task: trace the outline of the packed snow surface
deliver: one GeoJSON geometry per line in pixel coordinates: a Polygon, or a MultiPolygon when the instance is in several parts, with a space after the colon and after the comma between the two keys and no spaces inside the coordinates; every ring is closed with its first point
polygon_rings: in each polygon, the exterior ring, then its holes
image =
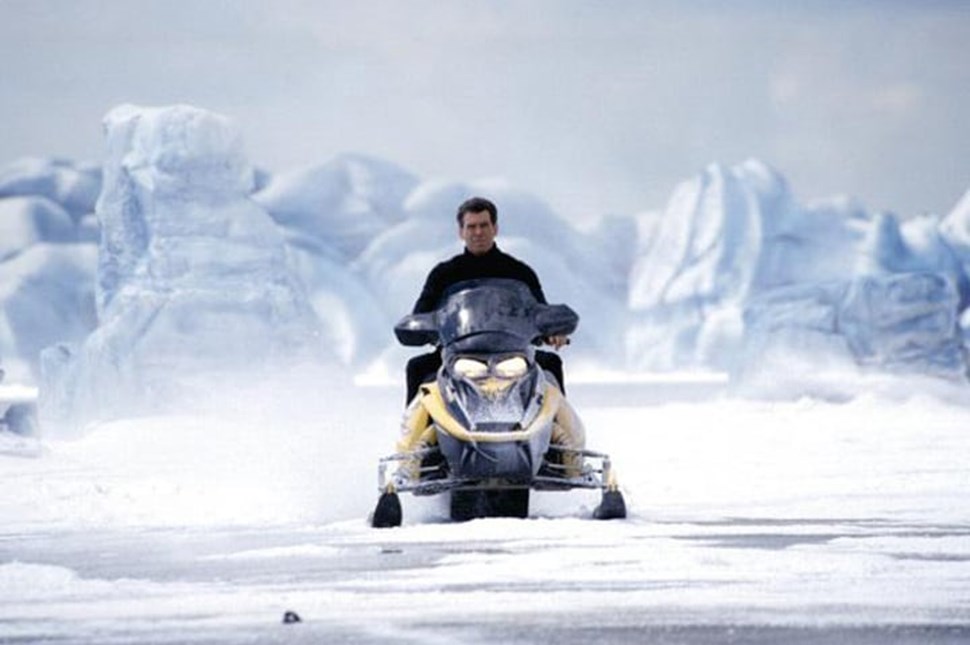
{"type": "Polygon", "coordinates": [[[244,636],[267,642],[292,642],[292,638],[391,642],[434,636],[456,642],[481,642],[499,631],[508,642],[533,642],[551,629],[562,642],[586,642],[592,629],[614,642],[652,631],[684,630],[677,642],[716,642],[736,629],[786,640],[786,630],[841,636],[843,642],[936,642],[934,635],[970,636],[970,477],[963,458],[970,448],[970,405],[933,396],[862,396],[841,403],[810,399],[770,402],[725,398],[716,384],[574,383],[571,394],[587,425],[589,446],[612,454],[631,513],[626,521],[598,522],[589,519],[596,492],[534,493],[530,520],[487,519],[452,525],[443,498],[404,498],[405,523],[398,529],[370,529],[366,518],[376,502],[376,459],[392,450],[400,415],[399,388],[356,387],[332,375],[305,371],[230,393],[215,392],[209,414],[121,421],[93,427],[78,440],[43,440],[33,457],[0,453],[0,639],[82,642],[237,642],[244,636]],[[296,611],[304,621],[298,625],[282,625],[284,611],[296,611]]]}

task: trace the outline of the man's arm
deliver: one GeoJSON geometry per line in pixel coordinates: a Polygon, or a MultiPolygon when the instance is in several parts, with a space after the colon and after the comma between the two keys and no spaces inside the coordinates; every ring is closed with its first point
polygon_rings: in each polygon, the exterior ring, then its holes
{"type": "Polygon", "coordinates": [[[522,263],[523,273],[523,280],[529,288],[533,295],[540,304],[548,304],[537,275],[528,265],[522,263]]]}
{"type": "MultiPolygon", "coordinates": [[[[525,282],[529,287],[537,301],[542,304],[548,304],[537,275],[529,266],[523,263],[524,273],[526,278],[525,282]]],[[[564,346],[570,343],[568,335],[558,335],[544,338],[543,341],[551,346],[557,351],[564,346]]]]}

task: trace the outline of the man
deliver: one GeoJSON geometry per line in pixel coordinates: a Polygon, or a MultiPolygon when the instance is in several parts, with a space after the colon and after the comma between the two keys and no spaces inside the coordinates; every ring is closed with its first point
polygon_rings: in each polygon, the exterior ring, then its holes
{"type": "MultiPolygon", "coordinates": [[[[460,204],[456,215],[459,236],[465,244],[464,252],[436,265],[427,277],[425,284],[413,308],[413,313],[426,313],[436,309],[442,296],[449,286],[462,281],[481,278],[505,278],[518,280],[526,284],[538,302],[546,304],[546,300],[537,276],[528,265],[501,251],[494,242],[498,231],[496,206],[486,198],[474,197],[460,204]]],[[[407,365],[407,386],[406,405],[414,398],[421,383],[434,374],[441,365],[440,351],[411,358],[407,365]]],[[[536,361],[541,367],[555,375],[561,390],[565,392],[561,358],[550,352],[536,351],[536,361]]],[[[569,342],[567,336],[554,336],[544,340],[557,350],[569,342]]]]}

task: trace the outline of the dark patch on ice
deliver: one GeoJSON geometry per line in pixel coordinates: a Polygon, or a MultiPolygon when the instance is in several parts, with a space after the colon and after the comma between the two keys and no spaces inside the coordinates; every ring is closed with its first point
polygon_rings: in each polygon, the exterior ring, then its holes
{"type": "Polygon", "coordinates": [[[675,524],[683,524],[701,526],[822,526],[826,527],[847,525],[863,527],[891,527],[910,526],[897,521],[881,518],[834,517],[794,518],[726,516],[708,519],[686,520],[672,520],[658,521],[658,523],[675,524]]]}
{"type": "Polygon", "coordinates": [[[512,645],[521,643],[552,642],[562,645],[603,642],[612,643],[648,643],[652,645],[817,645],[836,643],[846,645],[937,645],[963,643],[970,637],[970,626],[958,624],[920,625],[777,626],[767,625],[704,625],[682,624],[640,625],[636,624],[598,625],[584,620],[578,625],[569,620],[561,625],[548,620],[529,624],[491,622],[479,625],[415,624],[415,629],[433,629],[436,635],[446,634],[458,641],[500,642],[512,645]]]}
{"type": "MultiPolygon", "coordinates": [[[[714,579],[706,580],[697,578],[668,580],[620,580],[604,578],[600,581],[583,580],[577,581],[568,580],[514,581],[503,580],[486,583],[445,583],[435,588],[435,593],[446,594],[464,594],[484,592],[490,593],[545,594],[567,592],[601,592],[605,593],[712,588],[728,587],[745,583],[740,579],[714,579]]],[[[354,590],[353,586],[345,585],[345,589],[354,590]]]]}
{"type": "Polygon", "coordinates": [[[844,537],[842,533],[819,534],[784,534],[750,533],[747,534],[699,535],[689,535],[679,536],[680,539],[702,542],[710,546],[732,548],[782,550],[794,546],[809,544],[824,544],[838,538],[844,537]]]}
{"type": "Polygon", "coordinates": [[[970,555],[962,554],[955,554],[941,553],[937,554],[921,553],[890,553],[890,557],[900,560],[910,560],[936,562],[970,562],[970,555]]]}
{"type": "Polygon", "coordinates": [[[870,533],[881,535],[919,536],[936,536],[940,535],[953,536],[970,535],[970,526],[963,524],[923,524],[880,518],[854,518],[850,517],[834,518],[783,518],[761,517],[728,517],[705,519],[656,520],[654,523],[701,526],[727,526],[738,527],[742,526],[813,527],[851,527],[855,529],[881,529],[881,531],[870,533]]]}
{"type": "Polygon", "coordinates": [[[740,528],[741,532],[707,534],[698,532],[692,532],[672,535],[673,538],[699,542],[718,547],[782,550],[794,546],[809,544],[824,544],[837,539],[849,539],[854,540],[878,537],[911,538],[970,537],[970,526],[954,524],[921,524],[905,523],[879,518],[759,518],[733,517],[698,521],[683,521],[676,523],[686,527],[740,528]],[[762,531],[746,530],[756,528],[767,529],[762,531]],[[780,529],[776,533],[771,528],[780,529]],[[801,528],[803,532],[794,530],[801,528]]]}

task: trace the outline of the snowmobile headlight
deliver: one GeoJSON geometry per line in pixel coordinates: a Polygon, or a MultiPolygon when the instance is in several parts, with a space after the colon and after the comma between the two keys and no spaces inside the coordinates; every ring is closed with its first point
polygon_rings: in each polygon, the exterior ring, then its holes
{"type": "Polygon", "coordinates": [[[488,366],[485,362],[474,359],[462,357],[456,360],[452,367],[455,374],[462,378],[475,379],[480,379],[488,376],[488,366]]]}
{"type": "Polygon", "coordinates": [[[497,377],[505,379],[518,379],[525,375],[528,369],[528,365],[524,358],[520,356],[515,356],[501,361],[495,365],[494,372],[497,377]]]}

